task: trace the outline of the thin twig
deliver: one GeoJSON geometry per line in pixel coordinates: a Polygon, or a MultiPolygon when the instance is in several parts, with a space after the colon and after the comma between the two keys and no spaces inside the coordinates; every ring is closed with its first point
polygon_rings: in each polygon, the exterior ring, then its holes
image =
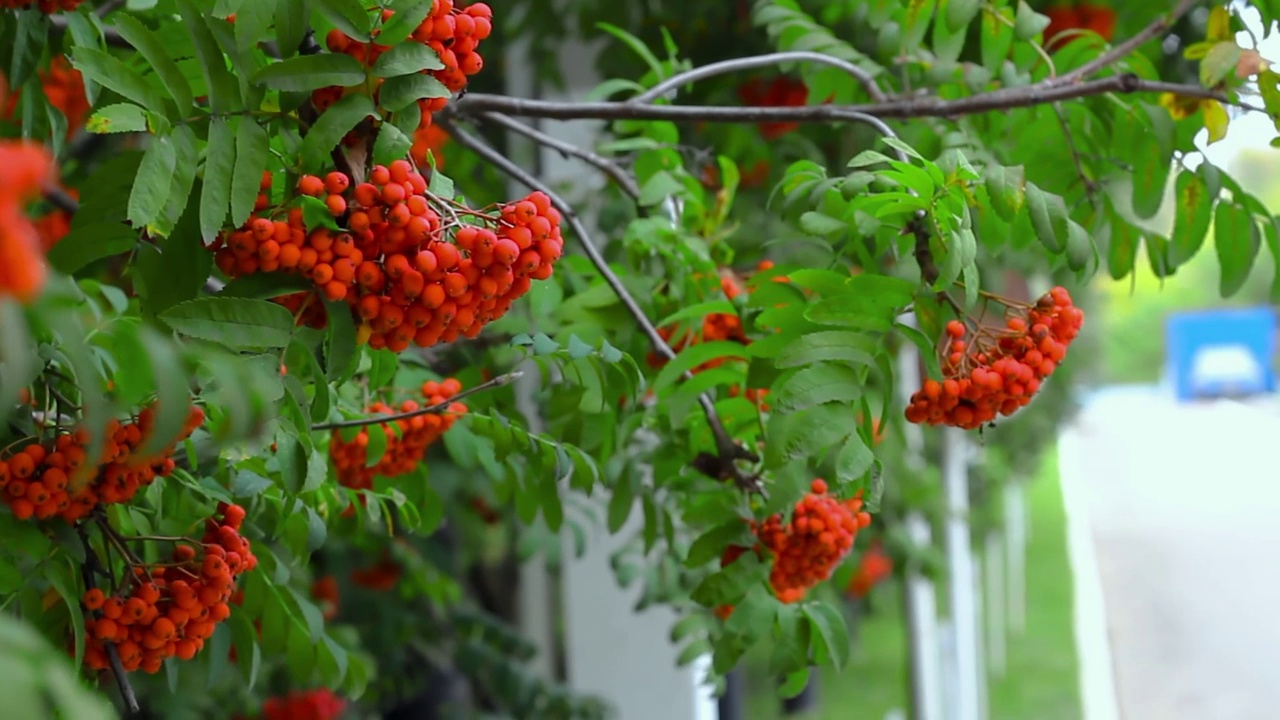
{"type": "Polygon", "coordinates": [[[1131,37],[1089,62],[1051,81],[1054,84],[1070,84],[1077,83],[1100,70],[1113,65],[1130,54],[1142,45],[1167,31],[1182,17],[1197,5],[1202,4],[1205,0],[1181,0],[1169,13],[1158,18],[1131,37]]]}
{"type": "Polygon", "coordinates": [[[380,414],[352,420],[318,424],[311,427],[311,431],[322,431],[365,426],[409,419],[423,415],[444,413],[454,403],[474,394],[509,384],[522,375],[520,370],[495,377],[484,383],[465,389],[443,402],[427,406],[411,411],[393,414],[380,414]]]}
{"type": "Polygon", "coordinates": [[[784,51],[755,56],[725,60],[696,68],[674,75],[626,102],[645,105],[682,86],[718,76],[764,67],[773,67],[784,62],[807,62],[826,65],[842,70],[854,78],[874,101],[881,102],[888,100],[888,96],[882,91],[871,74],[853,63],[830,55],[809,51],[784,51]]]}
{"type": "Polygon", "coordinates": [[[52,185],[45,188],[43,192],[43,198],[56,208],[69,214],[75,214],[79,209],[79,202],[74,198],[64,189],[55,185],[52,185]]]}
{"type": "Polygon", "coordinates": [[[486,112],[478,116],[483,121],[497,123],[512,131],[559,152],[562,156],[578,158],[602,171],[616,182],[632,200],[640,198],[640,189],[635,179],[629,173],[616,163],[598,154],[559,139],[500,113],[486,112]]]}
{"type": "Polygon", "coordinates": [[[118,9],[126,4],[127,0],[109,0],[105,2],[94,11],[99,18],[103,18],[112,12],[118,9]]]}
{"type": "Polygon", "coordinates": [[[1083,185],[1086,197],[1091,207],[1096,208],[1097,204],[1095,197],[1097,186],[1094,182],[1086,173],[1084,163],[1061,103],[1051,105],[1063,131],[1066,145],[1071,157],[1076,171],[1083,185]]]}
{"type": "MultiPolygon", "coordinates": [[[[103,646],[122,697],[130,714],[140,713],[140,706],[127,674],[124,669],[114,642],[104,639],[103,646]]],[[[95,589],[95,574],[106,574],[96,553],[89,540],[83,522],[76,527],[87,558],[82,566],[82,574],[86,589],[95,589]]]]}
{"type": "MultiPolygon", "coordinates": [[[[505,174],[530,188],[545,193],[570,226],[587,256],[649,340],[656,351],[668,360],[674,360],[677,354],[666,342],[591,240],[589,235],[574,211],[554,190],[483,141],[462,130],[446,119],[436,119],[442,128],[460,145],[474,152],[505,174]]],[[[763,492],[758,478],[744,476],[735,465],[737,460],[757,462],[759,457],[736,443],[726,430],[715,408],[714,401],[707,393],[701,393],[698,399],[714,438],[720,462],[719,474],[731,477],[740,488],[753,492],[763,492]]],[[[685,379],[691,378],[693,373],[685,372],[685,379]]]]}
{"type": "Polygon", "coordinates": [[[967,115],[1041,105],[1066,100],[1112,93],[1171,93],[1183,96],[1216,100],[1253,111],[1266,112],[1262,108],[1197,85],[1144,80],[1133,73],[1124,73],[1071,84],[1042,82],[1037,84],[996,90],[951,100],[930,96],[894,99],[882,103],[771,107],[649,105],[612,101],[590,102],[525,99],[492,94],[470,93],[454,103],[453,112],[474,116],[484,112],[499,112],[507,115],[562,120],[659,120],[748,124],[767,122],[829,123],[845,121],[859,121],[861,116],[872,116],[883,119],[901,119],[931,117],[955,118],[967,115]]]}

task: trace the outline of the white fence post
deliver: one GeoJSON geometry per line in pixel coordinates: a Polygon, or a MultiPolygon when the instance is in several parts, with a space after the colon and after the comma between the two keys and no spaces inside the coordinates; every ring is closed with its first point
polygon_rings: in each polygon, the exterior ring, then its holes
{"type": "Polygon", "coordinates": [[[968,482],[969,450],[964,432],[955,428],[944,429],[943,478],[947,501],[948,513],[946,524],[946,553],[948,561],[951,620],[954,628],[953,665],[955,669],[957,693],[954,720],[979,720],[979,711],[977,649],[978,638],[977,611],[974,594],[975,584],[974,560],[970,540],[968,482]]]}
{"type": "Polygon", "coordinates": [[[986,614],[988,672],[992,678],[1002,678],[1006,672],[1007,628],[1005,577],[1005,545],[1001,533],[993,532],[986,537],[983,564],[985,570],[986,590],[984,594],[986,614]]]}
{"type": "MultiPolygon", "coordinates": [[[[904,603],[906,607],[908,636],[913,720],[945,720],[944,688],[942,675],[941,650],[938,624],[936,590],[934,583],[915,568],[909,567],[904,574],[904,603]]],[[[919,387],[921,382],[918,353],[914,345],[907,345],[899,352],[897,369],[899,394],[905,402],[913,387],[919,387]]],[[[922,472],[924,468],[924,438],[920,426],[907,423],[905,429],[909,472],[922,472]]],[[[907,533],[915,547],[926,548],[933,546],[931,526],[922,513],[913,510],[905,519],[907,533]]],[[[902,323],[916,328],[914,313],[899,319],[902,323]]]]}
{"type": "Polygon", "coordinates": [[[1027,508],[1025,500],[1024,484],[1020,478],[1015,478],[1004,489],[1004,515],[1006,519],[1006,542],[1007,598],[1008,602],[1007,615],[1009,632],[1020,637],[1025,632],[1026,620],[1026,594],[1025,579],[1026,575],[1027,525],[1027,508]]]}

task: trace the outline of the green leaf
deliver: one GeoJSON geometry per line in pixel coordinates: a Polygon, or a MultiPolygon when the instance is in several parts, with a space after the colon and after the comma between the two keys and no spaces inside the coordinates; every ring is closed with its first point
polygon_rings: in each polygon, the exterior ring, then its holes
{"type": "Polygon", "coordinates": [[[233,171],[236,159],[236,129],[233,122],[239,122],[239,118],[213,118],[210,124],[208,145],[207,145],[200,205],[200,229],[203,240],[207,243],[212,241],[222,229],[230,208],[233,171]]]}
{"type": "Polygon", "coordinates": [[[234,166],[230,184],[230,221],[233,226],[240,226],[247,221],[252,212],[259,193],[264,170],[270,157],[269,139],[264,129],[251,118],[247,117],[240,120],[236,135],[236,146],[234,166]]]}
{"type": "Polygon", "coordinates": [[[1213,88],[1235,71],[1243,52],[1233,39],[1221,42],[1215,43],[1200,62],[1199,74],[1201,85],[1207,88],[1213,88]]]}
{"type": "Polygon", "coordinates": [[[1014,11],[1007,7],[994,7],[989,5],[982,8],[981,39],[981,49],[983,66],[995,73],[1000,71],[1011,50],[1015,38],[1014,11]]]}
{"type": "Polygon", "coordinates": [[[369,42],[373,21],[373,16],[363,5],[359,0],[314,0],[321,13],[341,31],[352,38],[364,42],[369,42]]]}
{"type": "Polygon", "coordinates": [[[294,331],[294,318],[286,308],[270,301],[242,298],[205,297],[178,304],[160,313],[160,318],[176,331],[187,336],[222,344],[233,349],[275,349],[287,347],[294,331]]]}
{"type": "Polygon", "coordinates": [[[1147,219],[1154,217],[1159,211],[1163,203],[1168,177],[1171,171],[1171,149],[1158,132],[1140,134],[1137,139],[1138,146],[1134,160],[1133,176],[1133,210],[1138,218],[1147,219]]]}
{"type": "Polygon", "coordinates": [[[1180,266],[1195,256],[1202,246],[1213,218],[1213,208],[1215,199],[1202,177],[1198,174],[1184,169],[1176,179],[1174,226],[1170,240],[1168,260],[1175,267],[1180,266]]]}
{"type": "Polygon", "coordinates": [[[161,136],[153,138],[143,157],[128,200],[127,218],[134,227],[144,227],[153,222],[164,207],[173,188],[172,183],[177,160],[174,142],[170,137],[161,136]]]}
{"type": "Polygon", "coordinates": [[[419,73],[428,70],[442,70],[445,66],[436,51],[429,46],[415,42],[408,42],[393,46],[386,52],[379,56],[373,67],[374,74],[379,77],[388,78],[419,73]]]}
{"type": "Polygon", "coordinates": [[[74,274],[90,264],[104,258],[125,253],[136,247],[138,240],[137,231],[122,223],[111,221],[107,221],[84,225],[74,228],[50,250],[47,257],[51,266],[60,272],[68,274],[74,274]]]}
{"type": "Polygon", "coordinates": [[[1015,37],[1022,42],[1028,41],[1036,37],[1050,25],[1051,21],[1049,17],[1038,13],[1030,7],[1026,0],[1018,0],[1015,22],[1015,37]]]}
{"type": "Polygon", "coordinates": [[[802,214],[799,221],[800,227],[804,232],[818,236],[829,236],[848,232],[850,226],[845,221],[816,211],[809,211],[802,214]]]}
{"type": "Polygon", "coordinates": [[[828,363],[811,365],[796,372],[773,387],[769,403],[778,411],[794,411],[828,403],[853,402],[865,393],[861,376],[848,366],[828,363]]]}
{"type": "Polygon", "coordinates": [[[831,661],[837,671],[841,670],[850,659],[851,643],[846,623],[842,614],[828,603],[816,602],[803,605],[803,612],[812,627],[814,640],[821,643],[822,651],[831,661]]]}
{"type": "Polygon", "coordinates": [[[86,77],[150,111],[162,115],[166,115],[165,100],[138,72],[117,58],[105,52],[84,46],[77,46],[71,49],[71,59],[73,66],[86,77]]]}
{"type": "Polygon", "coordinates": [[[407,158],[413,143],[412,139],[392,123],[383,123],[379,128],[373,151],[373,159],[375,164],[389,165],[394,160],[407,158]]]}
{"type": "MultiPolygon", "coordinates": [[[[1096,256],[1096,248],[1092,237],[1081,225],[1069,219],[1067,225],[1066,248],[1066,256],[1069,268],[1079,271],[1087,268],[1096,256]]],[[[976,303],[976,296],[969,304],[976,303]]]]}
{"type": "Polygon", "coordinates": [[[730,341],[711,341],[692,345],[684,349],[660,371],[652,386],[655,393],[661,393],[676,382],[686,371],[690,371],[706,362],[719,358],[730,358],[747,359],[745,345],[730,341]]]}
{"type": "Polygon", "coordinates": [[[349,87],[363,83],[366,79],[365,69],[353,56],[337,53],[323,53],[311,55],[302,55],[266,65],[253,76],[254,82],[276,90],[299,92],[309,92],[316,89],[329,86],[349,87]]]}
{"type": "Polygon", "coordinates": [[[155,330],[144,326],[138,339],[146,352],[156,390],[156,411],[153,431],[148,437],[139,453],[144,457],[157,454],[176,440],[187,418],[190,405],[190,389],[184,364],[172,344],[155,330]]]}
{"type": "Polygon", "coordinates": [[[982,0],[949,0],[946,6],[946,14],[945,19],[948,29],[954,32],[959,32],[965,29],[982,8],[982,0]]]}
{"type": "Polygon", "coordinates": [[[983,171],[983,179],[989,195],[992,207],[999,216],[1008,222],[1013,222],[1020,212],[1026,199],[1027,187],[1024,167],[1020,165],[1009,167],[988,164],[983,171]]]}
{"type": "Polygon", "coordinates": [[[329,320],[325,343],[325,367],[327,378],[335,382],[348,377],[359,351],[356,328],[348,305],[344,302],[326,302],[326,308],[329,320]]]}
{"type": "Polygon", "coordinates": [[[240,104],[239,85],[228,69],[225,58],[212,33],[208,24],[209,20],[196,6],[191,0],[176,0],[180,16],[192,39],[203,76],[206,84],[210,108],[215,113],[226,113],[236,109],[240,104]]]}
{"type": "Polygon", "coordinates": [[[392,112],[399,112],[421,99],[447,98],[452,96],[452,92],[433,76],[425,74],[414,74],[394,77],[386,79],[378,91],[378,100],[381,107],[392,112]]]}
{"type": "Polygon", "coordinates": [[[836,477],[839,482],[844,483],[854,482],[867,473],[875,463],[875,457],[873,452],[859,433],[855,431],[848,434],[845,441],[836,456],[836,477]]]}
{"type": "Polygon", "coordinates": [[[1216,252],[1220,266],[1220,291],[1223,298],[1231,297],[1243,287],[1248,278],[1260,246],[1260,233],[1249,211],[1238,203],[1220,202],[1217,206],[1214,222],[1214,232],[1216,252]]]}
{"type": "Polygon", "coordinates": [[[331,164],[329,154],[339,143],[345,135],[364,119],[376,116],[377,110],[367,95],[357,93],[346,96],[327,109],[314,123],[302,143],[302,155],[307,166],[317,171],[331,164]]]}
{"type": "Polygon", "coordinates": [[[1031,222],[1035,233],[1042,243],[1050,252],[1061,253],[1065,249],[1068,232],[1068,213],[1063,200],[1060,196],[1046,193],[1032,183],[1026,185],[1026,199],[1031,222]]]}
{"type": "Polygon", "coordinates": [[[147,132],[149,128],[147,111],[139,106],[127,103],[117,103],[102,107],[94,112],[86,122],[86,130],[91,133],[100,134],[138,132],[147,132]]]}
{"type": "Polygon", "coordinates": [[[152,236],[168,237],[176,228],[186,209],[191,197],[197,170],[198,156],[195,133],[189,125],[179,125],[171,135],[175,151],[175,164],[174,173],[170,180],[171,188],[163,210],[153,223],[148,226],[148,231],[152,236]]]}
{"type": "Polygon", "coordinates": [[[685,564],[688,568],[698,568],[720,557],[724,549],[730,545],[740,541],[745,545],[750,539],[749,526],[742,518],[736,517],[710,529],[694,540],[689,549],[685,564]]]}
{"type": "Polygon", "coordinates": [[[1110,276],[1116,280],[1122,279],[1133,271],[1141,239],[1137,230],[1113,212],[1105,226],[1108,233],[1108,267],[1110,276]]]}
{"type": "Polygon", "coordinates": [[[874,367],[875,361],[874,354],[877,348],[877,341],[868,335],[849,331],[832,330],[807,333],[788,346],[779,357],[776,363],[779,368],[788,368],[828,361],[843,362],[874,367]]]}
{"type": "Polygon", "coordinates": [[[40,60],[44,47],[48,44],[49,18],[44,12],[37,12],[35,8],[31,8],[27,11],[17,13],[17,23],[11,38],[13,45],[7,81],[11,83],[11,87],[20,87],[27,83],[40,60]]]}
{"type": "Polygon", "coordinates": [[[79,584],[76,579],[79,574],[75,561],[67,554],[52,560],[46,566],[46,577],[67,606],[72,624],[74,663],[79,668],[83,658],[85,645],[85,624],[80,601],[79,584]]]}
{"type": "Polygon", "coordinates": [[[275,15],[275,24],[279,47],[282,57],[288,58],[294,56],[300,47],[307,30],[310,17],[310,0],[276,0],[275,15]]]}
{"type": "Polygon", "coordinates": [[[192,89],[177,64],[170,56],[157,36],[126,12],[113,14],[116,29],[125,40],[136,49],[160,80],[177,105],[179,115],[186,115],[194,105],[192,89]]]}
{"type": "Polygon", "coordinates": [[[409,6],[404,8],[404,2],[395,8],[395,14],[387,21],[383,25],[378,37],[378,43],[387,46],[395,46],[408,38],[431,12],[433,5],[432,0],[411,0],[409,6]]]}

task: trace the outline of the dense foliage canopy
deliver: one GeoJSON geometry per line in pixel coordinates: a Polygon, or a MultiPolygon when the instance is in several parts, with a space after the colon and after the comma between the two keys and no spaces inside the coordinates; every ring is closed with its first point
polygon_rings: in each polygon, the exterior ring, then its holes
{"type": "Polygon", "coordinates": [[[1142,261],[1166,278],[1213,241],[1223,296],[1239,291],[1264,247],[1280,262],[1280,222],[1201,152],[1243,111],[1280,118],[1280,79],[1256,49],[1280,2],[1042,3],[1019,0],[690,0],[643,3],[531,0],[490,5],[459,0],[7,0],[0,3],[4,137],[0,144],[0,500],[1,686],[13,717],[109,717],[105,699],[161,718],[333,716],[345,706],[366,717],[434,697],[453,677],[487,713],[518,718],[603,717],[608,699],[582,697],[523,668],[533,649],[514,624],[512,564],[581,550],[591,524],[635,535],[613,559],[619,583],[643,583],[642,604],[675,607],[682,663],[711,652],[716,677],[764,642],[775,674],[794,692],[814,665],[845,663],[851,648],[839,594],[864,595],[894,570],[936,571],[935,548],[914,546],[901,525],[910,510],[940,519],[934,425],[968,429],[991,455],[975,498],[980,523],[1000,522],[980,499],[1027,472],[1070,408],[1070,378],[1088,362],[1087,280],[1099,271],[1123,279],[1142,261]],[[560,47],[573,34],[608,40],[596,64],[606,81],[585,97],[556,101],[509,95],[501,67],[528,62],[545,88],[558,84],[560,47]],[[556,151],[609,181],[605,193],[549,186],[520,155],[527,143],[556,151]],[[570,144],[538,128],[573,118],[607,121],[599,142],[570,144]],[[902,355],[921,358],[924,381],[907,388],[902,355]]]}

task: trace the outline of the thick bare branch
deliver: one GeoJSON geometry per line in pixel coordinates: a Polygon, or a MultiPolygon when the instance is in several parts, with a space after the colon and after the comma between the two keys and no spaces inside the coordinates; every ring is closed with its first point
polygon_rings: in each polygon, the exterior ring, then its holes
{"type": "Polygon", "coordinates": [[[726,60],[699,67],[673,76],[627,101],[628,103],[645,104],[660,98],[667,93],[682,86],[718,76],[764,67],[773,67],[786,62],[806,62],[831,66],[845,72],[854,78],[874,101],[881,102],[889,100],[871,74],[851,62],[826,54],[809,51],[785,51],[762,55],[726,60]]]}
{"type": "Polygon", "coordinates": [[[887,119],[934,117],[954,117],[1040,105],[1109,93],[1172,93],[1187,97],[1211,99],[1253,110],[1261,108],[1231,98],[1224,94],[1198,86],[1145,80],[1130,72],[1071,84],[1045,83],[998,90],[951,100],[934,97],[905,98],[870,104],[769,107],[650,105],[627,102],[587,102],[523,99],[491,94],[471,93],[456,101],[455,113],[477,116],[484,112],[498,112],[508,115],[563,120],[657,120],[751,124],[767,122],[829,123],[840,122],[862,122],[865,116],[887,119]]]}
{"type": "MultiPolygon", "coordinates": [[[[440,118],[436,120],[455,142],[478,155],[509,177],[532,189],[545,193],[569,225],[590,261],[626,308],[656,351],[668,360],[675,359],[676,353],[667,343],[596,247],[572,207],[549,186],[478,138],[459,128],[447,119],[440,118]]],[[[720,462],[720,474],[729,475],[741,489],[756,492],[763,492],[758,479],[742,474],[733,463],[738,460],[758,461],[759,457],[737,444],[726,430],[709,395],[705,393],[699,395],[699,402],[714,437],[720,462]]],[[[686,379],[692,377],[691,373],[685,373],[686,379]]]]}

